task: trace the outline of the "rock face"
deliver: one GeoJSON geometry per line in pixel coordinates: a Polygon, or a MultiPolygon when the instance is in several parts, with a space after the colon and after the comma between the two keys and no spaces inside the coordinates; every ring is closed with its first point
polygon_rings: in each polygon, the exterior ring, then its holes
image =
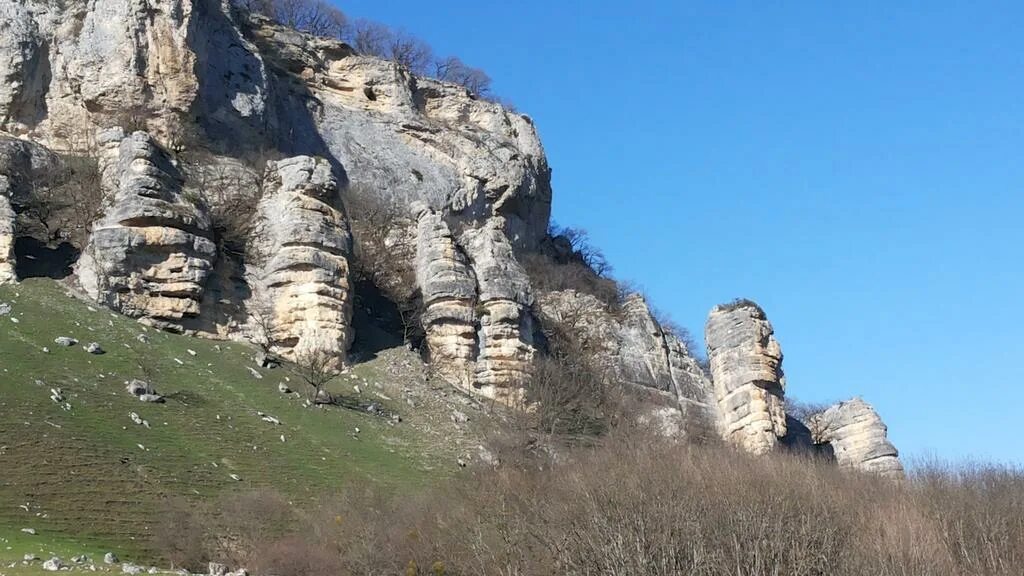
{"type": "Polygon", "coordinates": [[[717,412],[711,383],[696,360],[677,336],[663,329],[655,318],[643,297],[637,294],[627,297],[618,314],[612,314],[606,305],[595,297],[572,290],[545,292],[537,297],[541,324],[569,332],[578,340],[580,348],[595,362],[597,371],[612,374],[616,381],[656,392],[663,396],[659,403],[667,405],[657,411],[656,420],[663,423],[660,427],[667,430],[684,430],[684,422],[707,424],[713,429],[717,426],[717,412]],[[679,420],[670,426],[665,422],[673,417],[679,420]]]}
{"type": "Polygon", "coordinates": [[[352,296],[349,264],[351,241],[347,220],[342,210],[337,181],[330,164],[325,159],[300,156],[268,164],[266,186],[268,191],[259,204],[252,243],[257,261],[252,263],[259,271],[253,284],[257,287],[257,296],[251,306],[261,328],[270,333],[260,335],[268,340],[276,352],[289,359],[301,359],[313,355],[325,354],[343,362],[351,340],[352,296]]]}
{"type": "Polygon", "coordinates": [[[723,435],[726,440],[752,453],[759,454],[771,451],[786,433],[786,423],[783,405],[785,381],[783,376],[781,347],[774,337],[772,327],[761,308],[748,300],[732,304],[716,306],[711,312],[707,321],[705,338],[723,435]]]}
{"type": "MultiPolygon", "coordinates": [[[[0,285],[16,281],[14,245],[14,233],[15,215],[10,205],[8,198],[2,194],[2,190],[0,190],[0,285]]],[[[4,185],[0,176],[0,188],[4,185]]]]}
{"type": "Polygon", "coordinates": [[[182,319],[198,315],[205,282],[218,251],[210,238],[210,220],[199,198],[188,198],[182,191],[183,177],[168,155],[146,132],[136,132],[126,137],[120,129],[102,132],[98,139],[101,150],[100,163],[104,189],[104,216],[93,225],[92,236],[78,266],[78,274],[83,287],[91,296],[124,313],[172,329],[182,329],[182,319]]]}
{"type": "Polygon", "coordinates": [[[466,256],[456,244],[450,230],[441,215],[421,203],[413,205],[414,216],[417,220],[416,279],[421,291],[424,310],[421,320],[425,332],[431,363],[441,375],[463,389],[471,390],[473,367],[477,354],[476,281],[466,256]]]}
{"type": "Polygon", "coordinates": [[[503,218],[496,217],[490,220],[481,228],[467,230],[462,237],[477,280],[480,323],[478,334],[479,350],[474,386],[484,396],[511,404],[519,401],[519,389],[529,376],[534,352],[532,315],[529,311],[534,301],[527,275],[514,256],[511,243],[505,235],[503,218]]]}
{"type": "Polygon", "coordinates": [[[858,397],[848,401],[837,403],[822,412],[809,417],[809,425],[813,441],[818,445],[828,444],[831,448],[837,463],[841,466],[900,479],[903,475],[903,468],[898,456],[898,451],[887,438],[887,428],[874,408],[858,397]]]}

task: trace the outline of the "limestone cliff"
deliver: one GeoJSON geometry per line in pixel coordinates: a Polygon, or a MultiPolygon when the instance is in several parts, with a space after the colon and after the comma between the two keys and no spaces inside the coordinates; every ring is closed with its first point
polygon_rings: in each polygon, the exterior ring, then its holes
{"type": "Polygon", "coordinates": [[[78,266],[78,275],[82,286],[90,296],[130,316],[141,318],[161,326],[181,330],[183,318],[198,316],[205,283],[217,254],[216,245],[211,241],[210,222],[206,209],[199,198],[188,198],[183,191],[184,177],[169,155],[146,132],[136,132],[127,136],[118,128],[103,132],[98,138],[105,208],[103,217],[93,225],[91,237],[78,266]]]}
{"type": "Polygon", "coordinates": [[[256,289],[250,309],[257,332],[256,339],[264,342],[288,359],[303,358],[310,354],[324,354],[344,360],[353,336],[351,331],[352,299],[349,265],[351,242],[347,221],[341,208],[336,179],[328,162],[322,159],[301,156],[270,163],[265,184],[267,190],[257,209],[250,260],[255,273],[252,284],[256,289]]]}
{"type": "Polygon", "coordinates": [[[708,317],[705,334],[709,360],[724,438],[752,453],[763,453],[772,450],[787,432],[783,402],[785,382],[782,370],[782,350],[762,309],[752,302],[742,301],[734,304],[716,306],[708,317]]]}
{"type": "Polygon", "coordinates": [[[414,208],[418,222],[417,229],[416,278],[421,291],[424,309],[421,321],[423,325],[431,363],[440,374],[461,388],[470,390],[473,379],[473,367],[478,351],[475,304],[477,297],[476,281],[466,256],[456,244],[449,228],[439,213],[431,210],[421,203],[415,203],[414,208]]]}
{"type": "MultiPolygon", "coordinates": [[[[533,120],[456,86],[415,76],[395,63],[358,54],[343,42],[312,37],[256,16],[247,16],[218,0],[110,0],[83,2],[0,0],[0,283],[17,281],[18,240],[29,237],[47,246],[66,239],[82,254],[68,283],[114,309],[163,328],[219,338],[250,338],[293,360],[314,351],[344,362],[356,330],[352,307],[373,289],[404,313],[419,312],[430,371],[464,391],[507,404],[520,404],[537,356],[548,352],[542,335],[554,326],[570,332],[594,370],[653,400],[655,417],[679,429],[698,419],[736,445],[757,454],[772,450],[786,433],[781,350],[763,310],[748,301],[713,309],[705,326],[710,375],[678,336],[660,324],[642,296],[598,298],[575,289],[536,289],[522,263],[552,247],[563,256],[572,253],[571,241],[548,237],[551,203],[550,169],[533,120]],[[91,191],[103,199],[99,219],[86,215],[89,234],[29,230],[31,205],[40,201],[35,180],[74,156],[98,159],[101,181],[91,191]],[[368,241],[376,241],[372,274],[365,274],[368,241]],[[367,215],[388,214],[372,239],[366,236],[376,221],[367,215]]],[[[817,443],[832,445],[842,465],[888,472],[899,466],[878,415],[865,405],[846,403],[819,416],[817,443]]]]}
{"type": "MultiPolygon", "coordinates": [[[[0,191],[0,285],[13,282],[17,279],[15,268],[14,240],[15,228],[15,214],[10,205],[8,198],[0,191]]],[[[4,182],[0,179],[0,189],[4,188],[4,182]]]]}
{"type": "MultiPolygon", "coordinates": [[[[713,429],[717,427],[717,414],[711,381],[680,338],[662,328],[642,296],[635,294],[627,297],[619,310],[614,312],[594,296],[570,290],[541,293],[538,298],[538,307],[541,323],[569,332],[580,350],[593,363],[596,372],[612,374],[616,381],[661,394],[659,419],[676,419],[675,426],[681,430],[685,428],[681,421],[696,421],[713,429]]],[[[648,395],[649,400],[658,398],[648,395]]]]}

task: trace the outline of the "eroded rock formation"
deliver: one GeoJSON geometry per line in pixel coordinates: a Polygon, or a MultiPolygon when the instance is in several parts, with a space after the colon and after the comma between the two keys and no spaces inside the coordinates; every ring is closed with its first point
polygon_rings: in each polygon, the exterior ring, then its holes
{"type": "Polygon", "coordinates": [[[707,321],[705,338],[723,435],[725,439],[749,452],[760,454],[772,450],[786,433],[786,424],[783,404],[785,382],[782,370],[782,350],[764,313],[755,303],[745,301],[732,304],[716,306],[711,312],[707,321]]]}
{"type": "Polygon", "coordinates": [[[513,404],[520,402],[520,387],[529,376],[534,352],[532,316],[530,309],[533,299],[528,277],[514,256],[512,246],[505,234],[503,218],[493,217],[482,228],[466,230],[463,235],[463,241],[477,281],[479,309],[478,354],[474,387],[480,394],[504,403],[513,404]]]}
{"type": "Polygon", "coordinates": [[[837,463],[841,466],[878,474],[888,477],[899,478],[903,476],[903,468],[898,456],[898,451],[888,439],[887,428],[873,407],[860,398],[855,398],[847,401],[838,403],[821,412],[810,417],[808,424],[814,443],[821,445],[829,445],[837,463]]]}
{"type": "Polygon", "coordinates": [[[413,209],[417,222],[416,278],[421,291],[424,311],[421,318],[432,365],[438,373],[465,390],[471,390],[473,378],[473,364],[477,356],[476,280],[466,257],[456,243],[442,216],[420,203],[415,203],[413,209]]]}
{"type": "Polygon", "coordinates": [[[4,186],[3,177],[0,175],[0,285],[13,282],[17,280],[15,268],[14,239],[14,232],[15,216],[8,199],[3,193],[4,186]]]}
{"type": "Polygon", "coordinates": [[[577,342],[581,353],[587,356],[599,373],[612,374],[616,381],[657,392],[663,397],[656,419],[662,429],[681,431],[688,428],[682,421],[692,421],[715,428],[717,419],[711,382],[678,336],[665,330],[654,317],[644,298],[636,293],[628,297],[615,315],[595,296],[571,290],[544,292],[537,297],[541,323],[569,333],[577,342]],[[680,421],[671,426],[665,423],[674,416],[680,421]]]}
{"type": "Polygon", "coordinates": [[[251,253],[257,261],[251,263],[258,271],[255,282],[257,293],[250,306],[257,329],[266,332],[258,335],[286,358],[300,360],[319,355],[328,355],[343,363],[353,336],[351,329],[352,299],[349,264],[351,253],[351,237],[338,192],[338,184],[330,165],[325,159],[300,156],[270,163],[265,186],[268,191],[258,206],[251,253]]]}
{"type": "Polygon", "coordinates": [[[210,221],[200,198],[186,196],[182,191],[183,177],[167,153],[145,132],[136,132],[127,136],[119,128],[102,132],[98,138],[104,194],[104,215],[93,227],[89,243],[78,265],[80,283],[90,296],[127,315],[143,319],[164,327],[181,330],[184,318],[198,316],[205,283],[217,254],[216,245],[211,241],[210,221]]]}

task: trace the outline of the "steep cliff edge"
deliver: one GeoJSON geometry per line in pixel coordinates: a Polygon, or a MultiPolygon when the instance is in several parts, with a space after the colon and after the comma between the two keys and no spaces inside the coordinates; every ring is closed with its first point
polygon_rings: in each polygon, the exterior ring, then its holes
{"type": "MultiPolygon", "coordinates": [[[[462,391],[502,404],[522,406],[538,360],[550,354],[548,335],[567,333],[592,372],[637,392],[680,430],[695,421],[744,450],[760,454],[774,450],[787,435],[781,348],[763,310],[747,301],[715,307],[705,330],[709,368],[702,366],[681,333],[662,325],[642,296],[573,287],[539,287],[528,259],[569,241],[550,237],[551,172],[533,120],[453,85],[415,76],[393,62],[361,55],[342,42],[310,36],[212,0],[110,0],[89,3],[0,0],[0,284],[18,281],[18,241],[28,238],[49,248],[61,241],[80,257],[68,282],[110,308],[164,329],[217,338],[249,338],[292,361],[316,352],[344,365],[357,330],[353,307],[372,289],[400,311],[401,321],[422,330],[422,343],[404,333],[407,346],[420,349],[434,374],[462,391]],[[97,183],[79,182],[102,208],[79,229],[32,230],[31,211],[45,202],[35,181],[40,174],[57,171],[70,156],[95,158],[99,172],[97,183]],[[358,249],[372,245],[375,260],[358,249]]],[[[876,412],[854,401],[815,417],[813,443],[832,446],[840,465],[890,474],[900,465],[876,412]]],[[[585,265],[587,276],[610,282],[585,265]]]]}

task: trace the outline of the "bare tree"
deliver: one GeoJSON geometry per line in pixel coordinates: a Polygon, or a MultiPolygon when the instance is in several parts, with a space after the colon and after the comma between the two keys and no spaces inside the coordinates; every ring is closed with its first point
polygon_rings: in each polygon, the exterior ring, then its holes
{"type": "Polygon", "coordinates": [[[351,23],[346,32],[345,38],[357,52],[361,54],[385,58],[389,58],[389,47],[392,41],[393,31],[382,24],[368,20],[360,19],[351,23]]]}
{"type": "Polygon", "coordinates": [[[404,31],[399,31],[392,34],[388,50],[388,57],[397,64],[406,68],[416,75],[426,75],[433,60],[432,48],[424,41],[404,31]]]}
{"type": "Polygon", "coordinates": [[[294,373],[312,389],[311,402],[318,404],[329,404],[333,402],[329,393],[323,388],[341,373],[341,364],[337,358],[328,351],[319,347],[313,346],[299,351],[294,358],[294,373]]]}
{"type": "Polygon", "coordinates": [[[471,92],[479,97],[486,97],[490,94],[491,84],[491,78],[481,69],[468,66],[457,57],[449,57],[435,61],[434,72],[437,79],[461,85],[471,92]]]}
{"type": "Polygon", "coordinates": [[[342,11],[323,0],[231,0],[234,5],[249,12],[261,14],[282,24],[316,36],[335,38],[340,38],[347,25],[347,19],[342,11]]]}

